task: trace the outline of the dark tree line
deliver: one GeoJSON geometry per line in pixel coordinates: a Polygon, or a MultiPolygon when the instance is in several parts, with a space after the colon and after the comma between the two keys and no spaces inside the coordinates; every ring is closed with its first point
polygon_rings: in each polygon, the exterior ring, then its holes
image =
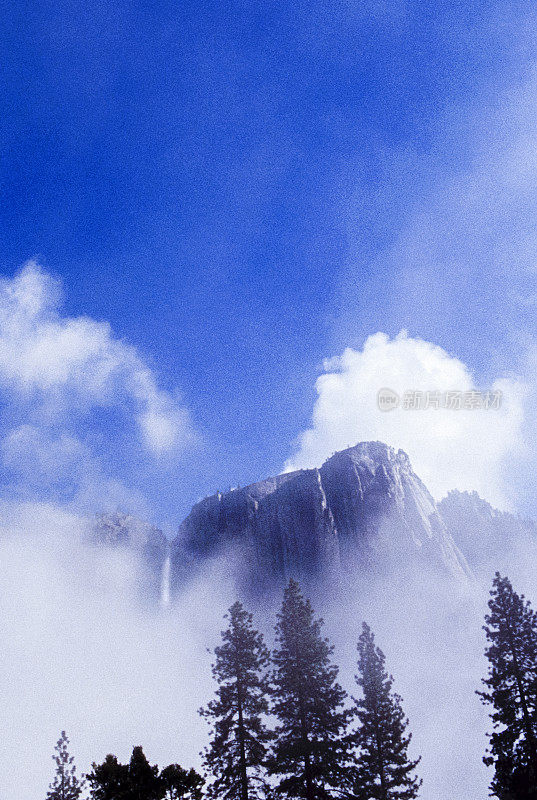
{"type": "Polygon", "coordinates": [[[159,771],[158,767],[150,765],[141,746],[134,747],[129,764],[123,764],[113,755],[109,754],[101,764],[93,763],[91,772],[82,779],[77,778],[72,756],[68,753],[68,739],[63,731],[56,747],[56,754],[53,758],[56,764],[56,775],[45,800],[78,800],[88,784],[91,800],[201,800],[204,780],[194,769],[187,770],[176,764],[172,764],[159,771]]]}
{"type": "Polygon", "coordinates": [[[156,765],[150,765],[141,746],[133,747],[132,755],[129,764],[121,764],[114,755],[108,755],[102,764],[93,764],[91,773],[86,776],[91,789],[92,800],[200,800],[202,796],[202,787],[205,780],[193,769],[187,770],[176,764],[171,764],[160,771],[156,765]]]}
{"type": "MultiPolygon", "coordinates": [[[[80,800],[86,785],[93,800],[200,800],[205,794],[209,800],[332,800],[412,800],[418,796],[422,781],[415,774],[420,759],[411,759],[408,753],[411,736],[399,696],[393,690],[393,678],[386,670],[384,653],[376,646],[373,632],[364,622],[358,644],[357,675],[358,698],[350,698],[338,682],[338,669],[332,660],[333,648],[322,633],[322,620],[315,618],[310,602],[304,598],[297,583],[291,580],[285,591],[282,607],[277,617],[274,651],[270,655],[261,633],[254,629],[252,616],[236,601],[226,616],[228,625],[216,650],[213,676],[217,685],[215,697],[200,713],[210,722],[210,744],[203,754],[208,783],[194,770],[172,764],[160,770],[148,762],[141,747],[134,747],[129,764],[123,764],[110,754],[84,778],[77,777],[66,734],[62,732],[53,757],[57,769],[46,800],[80,800]]],[[[537,616],[526,599],[516,593],[508,579],[496,573],[485,620],[489,669],[480,698],[490,707],[493,728],[484,762],[495,769],[489,792],[500,800],[537,800],[537,616]]]]}
{"type": "Polygon", "coordinates": [[[216,660],[212,672],[218,684],[216,699],[200,712],[212,722],[210,746],[205,753],[205,766],[211,778],[207,790],[210,800],[259,800],[268,796],[322,800],[341,797],[350,800],[411,800],[416,797],[421,783],[413,774],[419,760],[410,761],[407,751],[411,736],[406,733],[408,721],[402,712],[400,699],[392,690],[392,678],[385,671],[383,654],[375,645],[372,631],[365,624],[358,645],[358,685],[364,696],[351,702],[338,681],[338,668],[332,661],[333,648],[322,634],[322,620],[315,619],[310,602],[304,598],[297,583],[291,580],[285,591],[282,608],[277,618],[275,648],[270,659],[261,634],[253,629],[252,618],[237,602],[228,613],[229,626],[222,634],[223,645],[215,650],[216,660]],[[275,723],[267,728],[269,718],[275,723]]]}

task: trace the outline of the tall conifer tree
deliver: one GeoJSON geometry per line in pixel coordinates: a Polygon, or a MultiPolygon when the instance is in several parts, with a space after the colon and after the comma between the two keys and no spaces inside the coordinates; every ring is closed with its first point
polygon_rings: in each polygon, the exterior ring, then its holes
{"type": "Polygon", "coordinates": [[[55,755],[52,757],[56,765],[56,772],[55,777],[49,788],[47,795],[47,800],[78,800],[84,788],[84,780],[78,778],[76,774],[76,768],[74,764],[74,758],[70,755],[68,750],[69,740],[65,731],[62,731],[59,739],[55,747],[55,755]]]}
{"type": "Polygon", "coordinates": [[[274,671],[272,677],[272,711],[279,721],[276,731],[269,766],[270,773],[280,777],[277,792],[291,798],[304,798],[308,800],[324,800],[337,794],[336,789],[341,785],[345,759],[344,735],[349,713],[343,709],[346,694],[337,682],[338,668],[331,663],[333,648],[321,634],[322,620],[315,620],[310,602],[304,599],[297,583],[292,579],[285,591],[283,603],[276,627],[277,648],[273,655],[274,671]]]}
{"type": "Polygon", "coordinates": [[[208,796],[217,800],[252,800],[263,795],[266,787],[263,767],[269,735],[262,718],[268,712],[266,668],[269,662],[269,653],[264,643],[262,635],[252,627],[252,615],[247,612],[240,602],[235,602],[228,612],[229,627],[222,633],[222,645],[215,649],[216,660],[213,666],[213,675],[218,684],[216,698],[200,711],[201,715],[209,719],[212,724],[210,747],[205,751],[205,765],[209,774],[215,778],[207,787],[208,796]]]}
{"type": "Polygon", "coordinates": [[[350,784],[350,795],[358,800],[412,800],[417,797],[421,782],[413,773],[420,759],[410,761],[407,751],[412,735],[406,732],[408,723],[401,706],[401,698],[392,691],[393,679],[385,670],[385,656],[375,644],[374,636],[368,625],[364,623],[358,646],[358,671],[356,680],[362,691],[363,697],[355,701],[355,713],[359,723],[358,729],[350,738],[356,748],[356,764],[349,770],[350,784]]]}
{"type": "Polygon", "coordinates": [[[489,662],[489,675],[483,682],[487,690],[479,693],[484,703],[492,706],[491,718],[494,730],[490,737],[490,745],[484,760],[486,764],[495,768],[495,774],[490,786],[492,794],[503,800],[535,800],[537,796],[537,618],[528,601],[515,592],[508,578],[496,573],[489,603],[490,614],[486,615],[484,628],[489,645],[485,652],[489,662]]]}

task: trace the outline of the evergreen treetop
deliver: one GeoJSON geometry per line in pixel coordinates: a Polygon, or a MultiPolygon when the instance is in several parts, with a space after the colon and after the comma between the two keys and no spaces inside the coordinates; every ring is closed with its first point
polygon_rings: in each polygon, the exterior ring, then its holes
{"type": "Polygon", "coordinates": [[[205,780],[192,768],[187,770],[177,764],[171,764],[163,769],[160,775],[164,790],[164,796],[165,800],[201,800],[203,795],[202,788],[205,780]]]}
{"type": "Polygon", "coordinates": [[[92,800],[200,800],[204,780],[194,769],[186,770],[177,764],[172,764],[166,767],[159,773],[159,767],[150,765],[141,747],[133,747],[132,755],[129,764],[121,764],[114,755],[108,755],[102,764],[93,764],[91,773],[87,776],[91,789],[92,800]]]}
{"type": "Polygon", "coordinates": [[[485,617],[484,629],[489,645],[485,652],[489,662],[489,675],[482,681],[487,690],[478,693],[484,703],[493,707],[491,714],[493,727],[488,751],[484,758],[486,764],[495,767],[495,774],[491,784],[491,792],[502,800],[527,800],[537,797],[537,616],[523,595],[518,595],[507,577],[503,577],[497,572],[494,579],[489,601],[489,612],[485,617]]]}
{"type": "Polygon", "coordinates": [[[362,691],[362,698],[355,701],[355,712],[359,725],[357,730],[350,738],[356,748],[355,764],[350,771],[350,794],[358,800],[412,800],[417,797],[421,782],[413,773],[421,759],[410,760],[407,752],[411,739],[411,734],[406,732],[408,721],[402,709],[400,696],[392,691],[393,677],[386,672],[384,653],[375,645],[374,634],[364,622],[358,645],[358,673],[356,680],[362,691]]]}
{"type": "Polygon", "coordinates": [[[222,634],[222,644],[214,650],[216,659],[212,669],[213,677],[217,683],[216,698],[199,713],[212,723],[210,747],[204,752],[205,766],[214,780],[207,787],[208,796],[220,800],[230,799],[250,800],[264,794],[266,787],[263,768],[269,736],[265,726],[264,718],[268,711],[268,680],[266,674],[269,655],[261,634],[253,628],[253,619],[239,601],[231,606],[226,617],[230,623],[222,634]]]}
{"type": "Polygon", "coordinates": [[[62,731],[55,748],[55,755],[52,757],[56,765],[56,772],[55,777],[49,788],[46,798],[49,800],[78,800],[84,788],[84,780],[77,777],[74,762],[74,757],[70,755],[68,750],[69,740],[65,731],[62,731]]]}
{"type": "Polygon", "coordinates": [[[271,686],[272,712],[278,720],[269,766],[270,773],[281,777],[276,791],[289,797],[301,797],[311,800],[330,797],[336,794],[344,772],[345,748],[344,734],[350,713],[342,707],[347,695],[337,682],[338,669],[331,661],[333,648],[321,634],[322,620],[314,618],[310,601],[303,598],[299,585],[291,579],[285,591],[282,607],[277,619],[276,632],[276,649],[273,654],[274,667],[271,686]]]}

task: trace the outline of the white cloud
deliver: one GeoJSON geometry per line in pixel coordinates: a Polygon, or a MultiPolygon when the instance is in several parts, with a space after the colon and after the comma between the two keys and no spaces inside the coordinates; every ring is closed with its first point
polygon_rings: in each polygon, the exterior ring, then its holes
{"type": "MultiPolygon", "coordinates": [[[[527,64],[512,87],[493,87],[489,102],[450,107],[438,116],[436,136],[425,152],[418,147],[381,153],[382,169],[370,198],[365,182],[358,186],[350,206],[345,206],[350,242],[346,268],[341,278],[338,295],[340,311],[333,334],[337,341],[358,347],[371,331],[382,330],[393,332],[405,327],[464,356],[465,363],[490,385],[495,376],[515,371],[529,388],[524,402],[523,451],[519,459],[519,440],[510,453],[500,429],[498,443],[488,430],[482,436],[488,450],[505,448],[504,467],[496,466],[492,477],[487,474],[490,460],[485,452],[475,468],[485,467],[473,480],[487,497],[506,499],[521,513],[536,517],[537,493],[533,477],[536,468],[537,438],[537,370],[535,326],[537,259],[537,150],[534,143],[537,126],[537,64],[527,64]],[[362,235],[370,226],[376,234],[375,243],[383,242],[379,251],[363,248],[362,235]]],[[[534,28],[525,26],[523,35],[534,28]]]]}
{"type": "Polygon", "coordinates": [[[34,262],[30,262],[13,278],[0,281],[0,384],[5,391],[37,404],[54,418],[63,415],[76,415],[96,407],[119,406],[135,420],[143,443],[155,455],[175,451],[193,439],[193,430],[188,411],[172,396],[158,387],[155,376],[134,347],[114,337],[109,324],[84,317],[71,318],[60,315],[61,286],[34,262]]]}
{"type": "Polygon", "coordinates": [[[361,351],[349,348],[340,356],[325,362],[325,372],[316,380],[317,398],[314,407],[311,427],[299,436],[297,451],[286,464],[286,470],[318,466],[334,452],[366,440],[379,440],[407,452],[417,473],[438,500],[451,489],[474,490],[498,507],[509,507],[511,498],[505,472],[507,458],[522,448],[520,432],[523,419],[524,386],[514,379],[499,378],[489,387],[478,387],[466,365],[434,344],[411,337],[403,332],[391,341],[383,332],[370,336],[361,351]],[[501,390],[504,400],[499,410],[451,410],[447,409],[407,410],[400,407],[389,412],[381,412],[377,406],[377,391],[388,386],[401,396],[406,390],[437,391],[484,389],[501,390]]]}

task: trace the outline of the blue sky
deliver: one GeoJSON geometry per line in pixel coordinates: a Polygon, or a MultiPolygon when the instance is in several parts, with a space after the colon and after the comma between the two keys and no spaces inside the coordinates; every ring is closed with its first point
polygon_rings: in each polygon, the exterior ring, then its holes
{"type": "MultiPolygon", "coordinates": [[[[126,435],[116,413],[99,402],[76,425],[78,437],[97,455],[103,470],[145,495],[153,516],[177,521],[199,496],[278,471],[290,454],[294,438],[309,425],[321,361],[381,330],[392,336],[403,328],[454,353],[486,381],[517,368],[533,337],[533,240],[537,187],[533,170],[514,188],[497,177],[511,172],[510,143],[532,140],[537,15],[530,2],[436,2],[244,3],[90,2],[12,4],[2,23],[0,271],[9,279],[32,257],[64,284],[63,316],[108,322],[116,338],[130,343],[153,372],[160,387],[189,411],[198,441],[175,458],[153,461],[126,435]]],[[[7,395],[3,428],[25,420],[7,395]]],[[[523,150],[515,163],[527,164],[523,150]]]]}

